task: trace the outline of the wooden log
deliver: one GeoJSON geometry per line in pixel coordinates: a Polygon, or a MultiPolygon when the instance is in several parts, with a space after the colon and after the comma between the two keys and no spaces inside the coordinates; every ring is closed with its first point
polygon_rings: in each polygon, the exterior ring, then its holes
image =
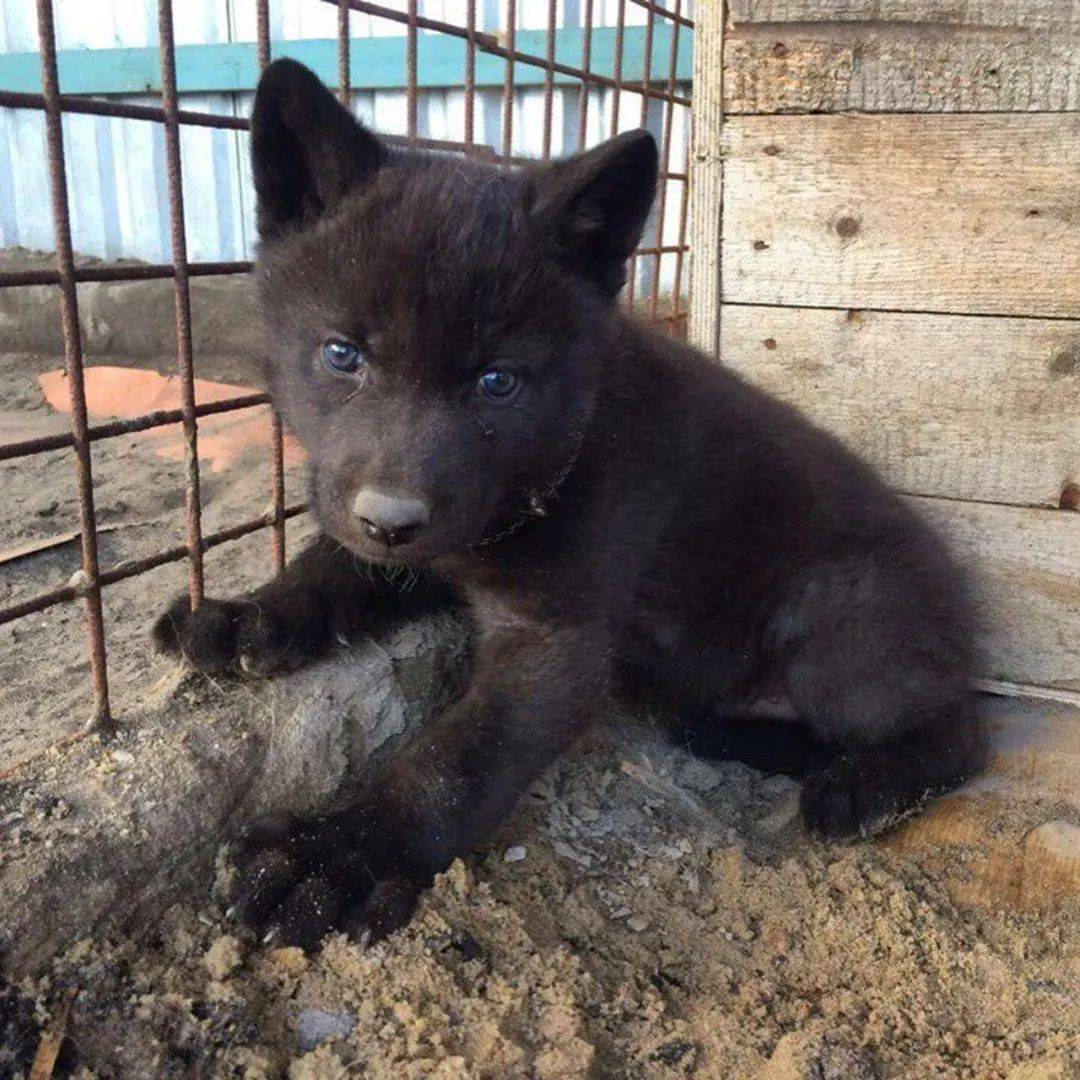
{"type": "Polygon", "coordinates": [[[776,116],[732,117],[725,121],[723,299],[732,302],[1080,318],[1080,114],[1010,115],[776,116]]]}
{"type": "Polygon", "coordinates": [[[1080,322],[1007,318],[724,305],[721,353],[724,363],[777,396],[791,402],[874,464],[895,489],[921,495],[1056,508],[1068,503],[1080,480],[1080,322]]]}

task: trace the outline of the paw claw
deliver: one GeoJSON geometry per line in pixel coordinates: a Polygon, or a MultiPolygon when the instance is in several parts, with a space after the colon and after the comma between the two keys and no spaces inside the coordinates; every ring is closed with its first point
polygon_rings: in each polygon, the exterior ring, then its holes
{"type": "Polygon", "coordinates": [[[250,676],[262,676],[284,668],[296,667],[317,653],[319,635],[311,633],[311,613],[247,598],[228,600],[205,599],[197,611],[191,611],[187,594],[176,598],[155,623],[152,634],[156,647],[164,653],[182,658],[198,671],[215,672],[237,669],[250,676]]]}
{"type": "Polygon", "coordinates": [[[311,951],[329,933],[338,929],[365,943],[381,939],[410,920],[419,890],[413,878],[404,874],[404,868],[388,867],[384,853],[387,826],[373,827],[366,804],[316,819],[299,820],[280,814],[256,821],[243,830],[232,855],[240,873],[228,912],[253,929],[266,944],[295,945],[311,951]]]}

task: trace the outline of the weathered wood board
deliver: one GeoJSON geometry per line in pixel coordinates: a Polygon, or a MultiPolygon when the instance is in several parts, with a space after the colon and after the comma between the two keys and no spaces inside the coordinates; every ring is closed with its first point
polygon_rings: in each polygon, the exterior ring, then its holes
{"type": "Polygon", "coordinates": [[[722,317],[721,357],[725,365],[799,408],[874,464],[894,488],[909,493],[969,500],[1052,507],[1080,501],[1080,321],[1069,321],[725,305],[722,317]]]}
{"type": "Polygon", "coordinates": [[[723,128],[724,176],[723,300],[735,302],[1080,318],[1080,114],[965,115],[813,116],[745,116],[728,118],[723,128]]]}
{"type": "Polygon", "coordinates": [[[1080,10],[1073,0],[727,0],[728,16],[732,23],[767,23],[869,21],[922,24],[939,26],[994,27],[1028,26],[1036,29],[1063,26],[1080,27],[1080,10]]]}
{"type": "Polygon", "coordinates": [[[974,571],[983,628],[980,638],[980,674],[987,679],[1033,684],[1059,690],[1080,691],[1080,515],[1067,511],[1024,508],[916,497],[911,503],[947,537],[957,554],[974,571]]]}
{"type": "Polygon", "coordinates": [[[723,198],[723,164],[721,156],[722,105],[720,92],[725,29],[723,6],[719,0],[698,4],[695,16],[694,87],[716,87],[718,92],[696,93],[694,103],[690,155],[689,216],[694,232],[694,241],[690,251],[690,305],[688,323],[688,340],[707,354],[715,356],[719,351],[721,226],[723,198]]]}
{"type": "Polygon", "coordinates": [[[895,489],[912,493],[912,503],[947,535],[961,559],[975,571],[983,625],[980,672],[984,678],[1080,692],[1080,513],[1056,506],[1080,494],[1072,485],[1080,481],[1080,364],[1064,377],[1051,374],[1048,367],[1076,336],[1076,324],[1053,321],[723,306],[721,357],[731,368],[798,407],[872,461],[895,489]],[[1056,509],[1000,505],[1001,501],[1044,503],[1056,509]]]}
{"type": "Polygon", "coordinates": [[[1077,110],[1080,106],[1080,25],[1033,26],[1027,19],[1012,25],[965,25],[909,21],[865,21],[853,16],[842,21],[737,23],[727,32],[724,55],[724,108],[728,114],[859,111],[940,113],[1077,110]]]}

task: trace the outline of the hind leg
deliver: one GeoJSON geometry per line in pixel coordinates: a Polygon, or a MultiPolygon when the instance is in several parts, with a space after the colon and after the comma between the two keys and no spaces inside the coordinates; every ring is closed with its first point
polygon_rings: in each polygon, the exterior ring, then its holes
{"type": "Polygon", "coordinates": [[[807,778],[801,799],[806,825],[826,838],[841,838],[874,832],[917,809],[928,797],[948,791],[978,772],[984,760],[984,740],[969,682],[968,630],[962,609],[949,607],[949,598],[920,597],[912,582],[886,568],[864,565],[826,568],[783,617],[788,638],[779,651],[784,684],[791,702],[819,739],[840,751],[830,763],[807,778]]]}
{"type": "Polygon", "coordinates": [[[671,737],[693,754],[715,760],[736,760],[766,773],[783,773],[804,781],[801,803],[804,820],[811,830],[831,840],[873,833],[917,809],[928,798],[954,788],[979,771],[984,758],[984,743],[973,696],[965,690],[944,697],[932,708],[912,695],[910,677],[898,679],[887,671],[860,681],[846,653],[839,659],[821,656],[811,674],[806,654],[794,665],[790,680],[801,719],[768,719],[738,706],[678,710],[671,737]]]}
{"type": "Polygon", "coordinates": [[[913,727],[904,737],[889,739],[876,744],[849,747],[821,769],[808,775],[801,796],[802,815],[808,827],[825,838],[838,839],[875,833],[919,809],[928,798],[952,790],[979,771],[983,760],[983,742],[972,702],[958,702],[913,727]]]}

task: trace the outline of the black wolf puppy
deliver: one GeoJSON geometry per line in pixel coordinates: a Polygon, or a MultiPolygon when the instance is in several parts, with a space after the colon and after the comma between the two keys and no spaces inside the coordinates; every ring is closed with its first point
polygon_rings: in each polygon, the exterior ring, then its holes
{"type": "Polygon", "coordinates": [[[383,614],[421,609],[455,595],[475,622],[474,669],[468,690],[347,808],[308,820],[268,820],[249,829],[241,845],[238,910],[251,924],[308,947],[333,928],[379,936],[404,923],[431,876],[491,837],[531,780],[592,721],[613,691],[645,693],[672,713],[692,750],[807,774],[801,805],[809,828],[835,839],[874,829],[969,776],[979,764],[980,741],[970,686],[972,620],[961,578],[937,537],[852,454],[793,411],[691,350],[624,317],[615,301],[652,202],[657,178],[657,148],[647,132],[630,132],[566,161],[509,172],[471,161],[392,148],[357,123],[307,69],[285,59],[270,66],[260,83],[251,125],[261,247],[257,272],[264,300],[272,397],[310,454],[312,504],[325,536],[251,597],[205,603],[194,615],[180,598],[157,624],[157,641],[203,670],[232,666],[263,673],[313,658],[342,631],[361,630],[383,614]],[[761,700],[779,698],[800,723],[770,724],[772,742],[761,739],[761,700]],[[381,567],[423,568],[420,585],[402,594],[381,567]]]}

